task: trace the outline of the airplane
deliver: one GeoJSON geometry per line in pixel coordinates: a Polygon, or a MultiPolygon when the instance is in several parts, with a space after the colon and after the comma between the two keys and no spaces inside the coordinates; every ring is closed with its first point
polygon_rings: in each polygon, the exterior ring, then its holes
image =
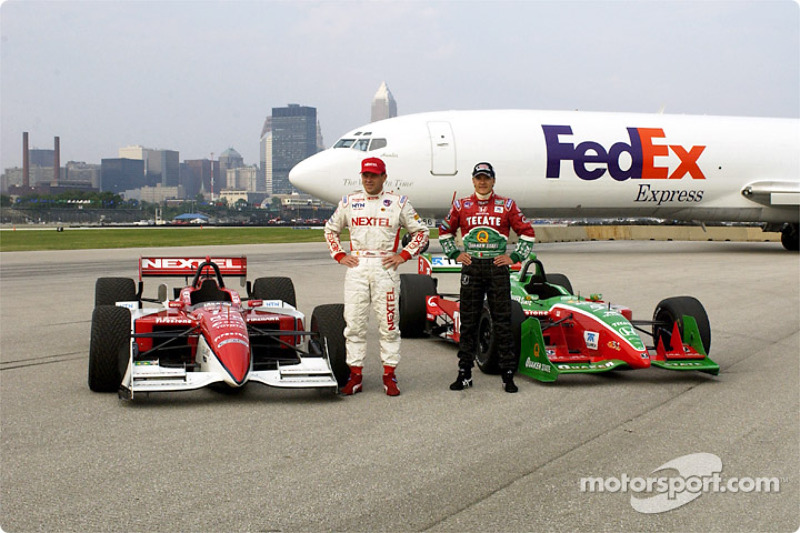
{"type": "Polygon", "coordinates": [[[343,135],[333,146],[300,162],[290,171],[289,180],[297,189],[335,204],[347,193],[360,189],[360,161],[366,157],[380,157],[387,165],[386,189],[410,197],[416,210],[423,216],[443,217],[449,210],[453,198],[472,194],[471,170],[476,163],[488,160],[496,170],[496,193],[514,199],[529,219],[652,218],[701,224],[708,222],[738,222],[759,223],[765,231],[780,231],[785,249],[797,251],[800,245],[800,123],[797,119],[562,111],[506,110],[455,110],[404,115],[367,124],[343,135]]]}

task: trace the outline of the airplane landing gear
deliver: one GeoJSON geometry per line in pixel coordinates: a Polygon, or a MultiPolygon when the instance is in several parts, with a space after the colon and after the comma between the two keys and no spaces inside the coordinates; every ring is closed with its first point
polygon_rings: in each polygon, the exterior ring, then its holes
{"type": "Polygon", "coordinates": [[[781,230],[781,243],[786,250],[792,251],[796,251],[800,250],[800,224],[794,223],[786,223],[781,230]]]}

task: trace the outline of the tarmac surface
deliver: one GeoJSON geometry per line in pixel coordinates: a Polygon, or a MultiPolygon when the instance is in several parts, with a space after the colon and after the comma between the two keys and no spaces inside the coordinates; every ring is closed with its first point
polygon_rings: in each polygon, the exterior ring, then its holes
{"type": "MultiPolygon", "coordinates": [[[[595,375],[566,375],[549,385],[518,376],[519,394],[504,394],[498,377],[475,373],[475,387],[459,393],[447,389],[456,372],[456,347],[438,339],[404,339],[398,375],[402,395],[391,399],[383,394],[375,328],[372,324],[364,392],[349,398],[307,390],[287,391],[251,384],[237,396],[207,390],[151,394],[126,403],[113,394],[94,394],[87,387],[89,332],[96,277],[135,276],[138,255],[248,255],[249,279],[264,276],[292,276],[300,310],[309,315],[317,304],[341,302],[344,268],[330,260],[321,243],[191,248],[2,253],[0,263],[0,525],[6,531],[260,531],[796,531],[800,518],[800,259],[775,243],[613,241],[540,244],[536,250],[548,271],[568,274],[575,290],[632,308],[635,318],[649,319],[661,298],[691,294],[703,302],[712,323],[711,358],[722,366],[718,376],[653,369],[595,375]],[[679,505],[684,490],[666,502],[666,495],[642,492],[645,481],[660,477],[673,487],[699,479],[683,456],[708,458],[710,453],[722,462],[721,483],[697,492],[695,500],[679,505]],[[645,513],[634,508],[638,501],[659,497],[662,512],[645,513]],[[586,478],[599,478],[604,490],[587,490],[586,478]],[[770,480],[769,491],[755,489],[761,478],[770,480]]],[[[457,291],[457,275],[439,275],[441,292],[457,291]]],[[[158,280],[145,284],[145,295],[155,296],[158,280]]],[[[415,272],[415,264],[408,263],[400,271],[415,272]]]]}

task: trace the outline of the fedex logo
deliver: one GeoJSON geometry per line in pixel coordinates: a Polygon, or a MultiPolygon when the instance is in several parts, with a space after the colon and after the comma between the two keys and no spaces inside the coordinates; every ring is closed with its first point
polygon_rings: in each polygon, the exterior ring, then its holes
{"type": "Polygon", "coordinates": [[[706,146],[693,146],[687,150],[684,146],[667,144],[659,140],[666,138],[662,128],[627,128],[629,142],[618,142],[607,148],[595,141],[584,141],[576,145],[561,139],[573,134],[571,126],[565,125],[542,125],[547,149],[547,178],[560,178],[561,161],[572,161],[575,174],[582,180],[591,181],[602,177],[607,170],[615,181],[624,181],[630,179],[680,179],[688,174],[693,179],[706,179],[698,164],[698,160],[706,146]],[[671,151],[680,160],[680,164],[670,173],[668,167],[657,165],[656,157],[667,157],[671,151]],[[620,161],[622,154],[628,154],[631,161],[629,168],[624,168],[620,161]]]}
{"type": "Polygon", "coordinates": [[[374,217],[353,217],[350,222],[352,227],[361,226],[366,226],[389,227],[390,225],[390,221],[388,218],[374,217]]]}

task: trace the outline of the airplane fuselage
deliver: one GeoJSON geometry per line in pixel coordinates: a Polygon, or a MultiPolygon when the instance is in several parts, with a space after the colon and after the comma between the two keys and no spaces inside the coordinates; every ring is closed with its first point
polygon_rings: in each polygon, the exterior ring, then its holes
{"type": "Polygon", "coordinates": [[[514,110],[481,111],[449,111],[407,115],[372,123],[347,133],[331,148],[302,161],[291,171],[290,180],[299,189],[335,204],[346,193],[360,188],[359,163],[364,157],[380,157],[387,163],[387,189],[409,196],[416,209],[423,215],[442,216],[448,211],[453,196],[464,196],[473,192],[470,171],[478,161],[489,161],[497,173],[496,193],[513,198],[530,218],[630,218],[651,217],[670,220],[781,223],[797,224],[800,218],[800,128],[796,119],[514,110]]]}

